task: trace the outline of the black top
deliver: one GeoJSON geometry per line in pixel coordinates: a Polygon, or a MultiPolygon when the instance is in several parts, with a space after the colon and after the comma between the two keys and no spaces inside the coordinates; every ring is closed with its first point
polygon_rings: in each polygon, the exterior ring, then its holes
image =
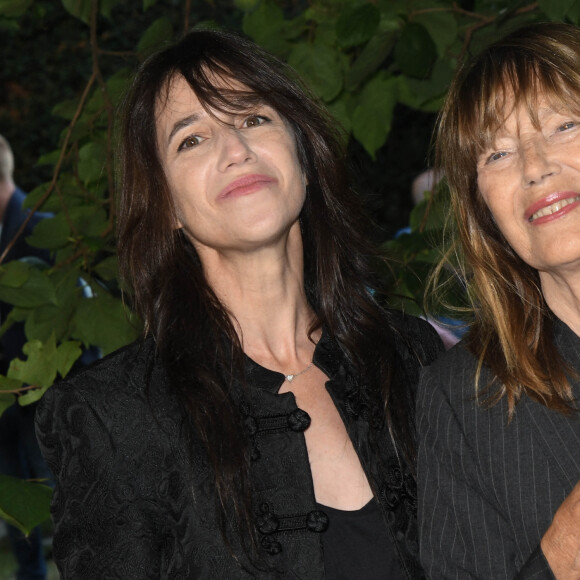
{"type": "Polygon", "coordinates": [[[389,538],[389,533],[378,504],[374,498],[359,510],[345,511],[318,504],[319,509],[325,512],[329,518],[329,524],[326,533],[322,535],[323,552],[326,580],[389,580],[399,580],[403,578],[400,565],[394,551],[392,542],[389,538]]]}

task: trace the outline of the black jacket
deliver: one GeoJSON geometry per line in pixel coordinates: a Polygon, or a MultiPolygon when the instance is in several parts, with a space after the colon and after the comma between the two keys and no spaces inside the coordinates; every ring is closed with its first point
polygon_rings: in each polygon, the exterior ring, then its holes
{"type": "MultiPolygon", "coordinates": [[[[418,460],[419,514],[421,537],[421,557],[427,577],[437,580],[503,580],[524,579],[549,580],[554,578],[541,549],[540,540],[552,521],[555,512],[580,479],[580,413],[576,412],[566,416],[523,396],[516,406],[514,415],[509,424],[506,397],[489,409],[475,400],[475,376],[478,369],[478,360],[460,343],[424,372],[419,389],[417,419],[419,446],[418,460]]],[[[580,369],[580,338],[562,322],[555,318],[554,341],[563,358],[577,373],[580,369]]],[[[494,375],[485,365],[481,370],[480,385],[485,386],[494,375]]],[[[571,383],[576,404],[580,403],[580,382],[577,378],[571,383]]]]}
{"type": "MultiPolygon", "coordinates": [[[[234,540],[232,548],[225,545],[216,522],[212,476],[202,452],[187,453],[183,436],[183,413],[169,389],[162,365],[155,363],[148,381],[146,375],[155,350],[151,340],[124,348],[49,390],[43,398],[37,417],[37,432],[43,452],[57,482],[52,508],[55,529],[53,553],[64,580],[195,578],[219,579],[268,578],[320,579],[325,577],[320,535],[326,529],[327,515],[317,510],[303,431],[308,427],[309,417],[297,407],[293,393],[276,394],[285,377],[249,361],[247,381],[250,386],[244,413],[252,448],[251,484],[262,553],[269,571],[252,570],[234,540]]],[[[416,496],[414,479],[397,460],[388,432],[378,433],[379,457],[372,457],[368,437],[370,411],[358,395],[358,385],[340,348],[324,333],[314,353],[314,362],[330,378],[326,386],[339,411],[365,471],[377,494],[406,578],[422,578],[417,559],[416,496]]],[[[396,340],[397,358],[394,379],[408,383],[410,413],[412,408],[411,386],[416,384],[420,365],[430,363],[440,351],[440,342],[430,326],[417,319],[396,317],[400,332],[396,340]]]]}

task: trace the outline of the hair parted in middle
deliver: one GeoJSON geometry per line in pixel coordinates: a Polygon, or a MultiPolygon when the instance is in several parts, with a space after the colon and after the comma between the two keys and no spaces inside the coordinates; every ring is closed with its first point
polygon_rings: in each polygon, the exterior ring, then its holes
{"type": "Polygon", "coordinates": [[[292,70],[245,38],[229,32],[195,29],[178,42],[149,57],[139,68],[124,102],[121,131],[118,233],[118,250],[121,274],[132,290],[131,301],[144,321],[147,334],[153,337],[173,387],[188,413],[192,432],[203,444],[214,472],[219,513],[236,521],[240,534],[255,540],[248,485],[249,450],[239,408],[232,399],[234,378],[244,374],[243,352],[230,315],[207,282],[198,255],[186,235],[174,226],[177,222],[171,194],[157,150],[156,113],[167,104],[173,79],[183,77],[209,114],[246,112],[263,103],[278,111],[295,137],[299,162],[308,186],[300,221],[303,240],[305,293],[315,315],[310,333],[323,326],[340,344],[354,368],[361,373],[361,385],[374,385],[376,389],[360,389],[356,396],[387,426],[401,456],[411,463],[414,452],[412,416],[407,412],[409,393],[405,381],[390,380],[395,356],[390,315],[379,306],[380,287],[374,276],[376,249],[369,241],[369,221],[348,182],[344,135],[337,124],[302,85],[292,70]],[[379,392],[379,400],[370,405],[370,392],[379,392]],[[243,87],[224,91],[224,86],[243,87]]]}
{"type": "Polygon", "coordinates": [[[479,397],[489,404],[496,404],[503,396],[507,397],[510,418],[518,400],[524,395],[566,414],[570,409],[571,389],[566,374],[568,369],[553,343],[552,316],[543,297],[538,272],[522,260],[512,249],[500,231],[478,188],[477,162],[480,154],[493,143],[495,136],[515,107],[525,107],[534,126],[539,127],[538,104],[544,98],[556,109],[580,114],[580,28],[560,23],[541,23],[527,26],[492,44],[460,69],[452,84],[439,118],[436,136],[436,163],[448,183],[460,243],[450,251],[457,252],[472,305],[474,320],[467,337],[469,347],[479,360],[479,370],[483,364],[493,369],[494,385],[479,385],[479,371],[477,381],[479,397]]]}

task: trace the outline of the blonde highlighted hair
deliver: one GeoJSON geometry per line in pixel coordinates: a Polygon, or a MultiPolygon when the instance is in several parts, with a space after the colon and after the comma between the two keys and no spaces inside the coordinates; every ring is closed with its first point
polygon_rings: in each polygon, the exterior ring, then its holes
{"type": "Polygon", "coordinates": [[[580,113],[580,28],[562,23],[541,23],[527,26],[492,44],[460,69],[452,84],[439,118],[436,139],[436,162],[448,182],[457,231],[457,243],[454,249],[459,257],[461,274],[467,287],[474,318],[467,336],[467,345],[480,362],[475,384],[480,401],[493,405],[506,396],[510,418],[517,402],[524,395],[563,413],[570,412],[572,396],[569,380],[570,371],[555,346],[552,333],[553,317],[544,300],[538,272],[522,260],[511,248],[497,226],[478,189],[477,182],[477,162],[480,155],[492,142],[497,131],[515,107],[526,106],[533,124],[538,124],[537,113],[539,97],[545,98],[555,107],[580,113]],[[480,385],[480,372],[483,365],[492,369],[494,380],[492,384],[480,385]]]}

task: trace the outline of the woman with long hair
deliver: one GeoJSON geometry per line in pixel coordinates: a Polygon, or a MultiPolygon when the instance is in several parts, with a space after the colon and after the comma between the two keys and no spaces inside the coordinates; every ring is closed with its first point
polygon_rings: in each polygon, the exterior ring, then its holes
{"type": "Polygon", "coordinates": [[[374,278],[373,249],[367,241],[368,223],[347,180],[342,136],[332,120],[281,63],[241,37],[226,32],[197,30],[145,60],[136,75],[124,104],[120,157],[121,170],[118,245],[121,272],[145,327],[144,338],[48,390],[37,418],[38,437],[57,481],[53,504],[55,558],[63,578],[217,578],[421,578],[416,541],[413,389],[421,366],[433,360],[440,350],[439,341],[425,322],[381,309],[381,287],[374,278]]]}
{"type": "Polygon", "coordinates": [[[439,168],[444,172],[451,194],[459,245],[457,251],[473,311],[473,322],[465,339],[423,374],[418,399],[419,462],[418,469],[421,558],[428,578],[580,578],[580,418],[578,413],[580,350],[580,29],[559,22],[529,25],[493,44],[458,71],[440,116],[437,137],[439,168]]]}

